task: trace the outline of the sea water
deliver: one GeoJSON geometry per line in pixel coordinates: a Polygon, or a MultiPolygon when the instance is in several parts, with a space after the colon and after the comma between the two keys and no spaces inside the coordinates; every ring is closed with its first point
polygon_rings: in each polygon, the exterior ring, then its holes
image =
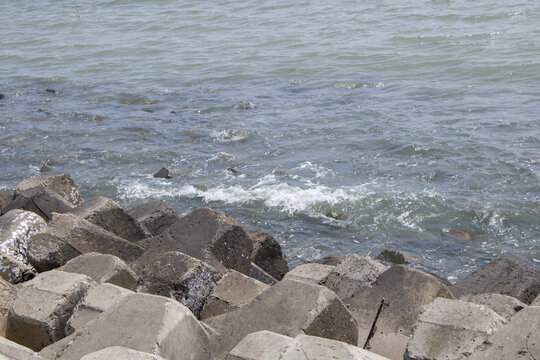
{"type": "Polygon", "coordinates": [[[536,0],[478,1],[456,0],[298,1],[266,0],[250,2],[234,0],[206,2],[154,0],[68,1],[46,0],[37,2],[5,0],[0,9],[0,135],[0,192],[9,195],[16,184],[27,177],[54,172],[69,172],[87,199],[101,194],[112,198],[127,208],[149,201],[166,201],[182,215],[204,205],[226,212],[248,228],[272,233],[282,245],[291,265],[354,253],[375,258],[384,248],[403,252],[418,266],[456,280],[498,256],[511,256],[537,266],[540,259],[540,3],[536,0]],[[171,179],[157,179],[151,175],[165,166],[178,175],[171,179]]]}

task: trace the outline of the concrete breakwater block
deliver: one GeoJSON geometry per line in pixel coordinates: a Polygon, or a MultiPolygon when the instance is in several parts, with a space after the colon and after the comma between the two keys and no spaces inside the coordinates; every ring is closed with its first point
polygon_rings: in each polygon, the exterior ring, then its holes
{"type": "Polygon", "coordinates": [[[388,267],[380,262],[359,256],[355,254],[351,254],[345,258],[342,262],[335,267],[329,275],[324,284],[327,287],[336,293],[342,300],[350,297],[363,286],[371,286],[388,267]]]}
{"type": "Polygon", "coordinates": [[[251,254],[253,249],[252,241],[241,225],[224,213],[207,208],[200,208],[177,221],[160,235],[142,241],[138,243],[147,248],[149,252],[156,253],[170,251],[178,251],[206,262],[220,272],[225,273],[227,268],[233,269],[247,275],[250,273],[251,254]]]}
{"type": "Polygon", "coordinates": [[[59,267],[65,264],[70,260],[82,254],[64,239],[50,233],[45,232],[32,235],[29,241],[27,253],[28,257],[28,262],[39,272],[48,271],[59,267]]]}
{"type": "Polygon", "coordinates": [[[74,214],[112,233],[131,242],[136,242],[150,236],[134,218],[126,210],[113,200],[99,195],[99,197],[87,200],[83,202],[76,208],[71,211],[74,214]]]}
{"type": "Polygon", "coordinates": [[[46,360],[33,351],[33,350],[16,343],[7,339],[3,337],[0,337],[0,359],[11,360],[46,360]]]}
{"type": "Polygon", "coordinates": [[[289,360],[318,360],[329,359],[352,360],[385,360],[386,358],[346,343],[308,335],[300,334],[294,338],[275,333],[268,331],[259,331],[246,336],[229,352],[225,358],[227,360],[274,360],[278,359],[289,360]]]}
{"type": "Polygon", "coordinates": [[[219,283],[215,287],[210,295],[206,300],[200,315],[200,319],[205,319],[238,309],[250,303],[256,297],[269,288],[269,285],[263,283],[257,280],[240,273],[234,270],[229,270],[229,272],[223,276],[219,283]]]}
{"type": "Polygon", "coordinates": [[[16,196],[25,190],[38,187],[44,187],[49,189],[56,193],[75,206],[79,204],[83,201],[82,195],[78,188],[74,183],[69,174],[52,174],[50,175],[46,175],[28,178],[17,184],[14,190],[14,198],[16,196]]]}
{"type": "Polygon", "coordinates": [[[65,326],[76,305],[86,294],[89,288],[96,285],[92,279],[84,275],[53,270],[41,274],[33,279],[17,286],[16,291],[16,297],[9,313],[6,337],[11,340],[37,351],[50,344],[55,342],[64,337],[65,326]]]}
{"type": "Polygon", "coordinates": [[[298,281],[302,281],[319,285],[323,285],[331,272],[334,270],[334,266],[321,264],[317,263],[306,263],[297,266],[290,271],[285,275],[284,279],[289,279],[298,281]]]}
{"type": "Polygon", "coordinates": [[[126,296],[133,293],[132,291],[112,284],[104,283],[89,289],[85,297],[80,301],[79,301],[67,323],[65,329],[65,335],[68,336],[77,330],[82,328],[84,325],[93,320],[100,314],[112,308],[122,301],[126,296]]]}
{"type": "Polygon", "coordinates": [[[8,322],[9,312],[11,308],[16,297],[16,291],[15,287],[6,281],[0,278],[0,337],[5,337],[8,322]]]}
{"type": "Polygon", "coordinates": [[[472,295],[486,293],[497,293],[514,297],[526,304],[530,304],[540,293],[540,270],[536,268],[511,258],[500,258],[489,263],[453,285],[451,289],[454,294],[459,297],[466,295],[472,295]]]}
{"type": "Polygon", "coordinates": [[[266,272],[277,280],[281,280],[289,270],[289,269],[286,259],[278,242],[274,237],[269,234],[259,231],[249,231],[249,235],[253,242],[252,261],[266,272]]]}
{"type": "Polygon", "coordinates": [[[0,194],[0,215],[2,215],[4,213],[2,209],[8,205],[12,201],[6,197],[6,196],[1,193],[0,194]]]}
{"type": "Polygon", "coordinates": [[[475,352],[467,359],[476,360],[496,360],[519,359],[529,360],[540,359],[540,306],[529,306],[518,312],[508,323],[497,330],[493,335],[489,337],[485,344],[477,348],[475,352]]]}
{"type": "Polygon", "coordinates": [[[167,360],[159,356],[145,352],[136,351],[125,347],[113,346],[86,355],[81,358],[81,360],[120,360],[124,359],[135,360],[167,360]]]}
{"type": "Polygon", "coordinates": [[[0,253],[0,278],[1,278],[13,284],[15,284],[32,279],[37,275],[37,271],[30,266],[23,263],[4,253],[0,253]]]}
{"type": "Polygon", "coordinates": [[[481,305],[484,305],[490,308],[508,321],[519,311],[526,307],[527,305],[513,297],[507,295],[495,294],[479,294],[475,295],[467,295],[460,298],[461,300],[481,305]]]}
{"type": "Polygon", "coordinates": [[[55,192],[48,188],[42,187],[35,187],[17,192],[10,204],[3,208],[4,212],[14,209],[19,209],[34,212],[46,221],[50,221],[53,212],[60,213],[70,212],[74,207],[74,205],[55,192]]]}
{"type": "Polygon", "coordinates": [[[173,208],[166,204],[161,202],[150,202],[138,206],[128,210],[129,214],[135,218],[143,228],[152,236],[159,235],[176,222],[180,218],[173,208]]]}
{"type": "Polygon", "coordinates": [[[147,294],[132,294],[127,296],[120,302],[65,338],[43,349],[39,354],[46,358],[54,358],[68,360],[78,360],[86,355],[113,346],[125,347],[132,350],[154,354],[169,360],[183,360],[187,358],[194,360],[209,360],[209,337],[207,332],[188,309],[175,300],[159,296],[147,294]]]}
{"type": "Polygon", "coordinates": [[[271,286],[275,284],[279,281],[278,280],[274,278],[257,265],[251,261],[250,265],[250,269],[249,276],[259,281],[271,286]]]}
{"type": "Polygon", "coordinates": [[[395,265],[381,274],[374,283],[360,287],[351,297],[342,300],[358,321],[360,345],[365,344],[369,340],[368,344],[370,351],[377,353],[385,353],[389,340],[395,341],[402,347],[398,350],[394,350],[394,353],[404,353],[406,344],[406,338],[410,336],[413,327],[421,311],[422,306],[426,305],[438,297],[454,298],[449,289],[437,278],[424,272],[401,265],[395,265]],[[369,334],[375,322],[376,330],[369,339],[369,334]]]}
{"type": "Polygon", "coordinates": [[[442,359],[457,359],[468,356],[503,324],[507,321],[488,307],[459,300],[438,298],[424,307],[415,326],[404,357],[407,360],[442,359]]]}
{"type": "Polygon", "coordinates": [[[59,270],[67,272],[77,273],[86,275],[92,278],[98,284],[107,283],[114,284],[127,289],[135,291],[137,284],[136,274],[130,269],[126,263],[116,256],[108,254],[92,253],[87,253],[69,261],[63,266],[59,270]]]}
{"type": "Polygon", "coordinates": [[[356,345],[358,341],[357,322],[338,297],[330,290],[322,286],[288,279],[284,279],[261,294],[250,303],[237,310],[205,320],[206,324],[215,332],[212,345],[212,354],[215,359],[229,351],[243,338],[250,333],[265,330],[288,336],[295,336],[299,334],[305,334],[337,340],[356,345]]]}
{"type": "Polygon", "coordinates": [[[105,230],[100,227],[72,214],[54,214],[51,222],[48,227],[47,232],[60,238],[68,243],[79,252],[83,253],[95,252],[114,255],[125,261],[132,261],[141,256],[144,251],[142,247],[105,230]]]}
{"type": "Polygon", "coordinates": [[[48,227],[44,220],[33,212],[21,210],[11,210],[0,217],[0,252],[4,253],[21,262],[27,265],[27,252],[29,240],[32,235],[43,231],[48,227]]]}
{"type": "Polygon", "coordinates": [[[139,259],[134,265],[139,278],[137,290],[141,292],[170,297],[178,301],[187,307],[198,317],[203,306],[206,300],[221,277],[221,274],[216,271],[213,267],[200,260],[177,251],[167,251],[169,252],[157,253],[148,252],[139,259]]]}

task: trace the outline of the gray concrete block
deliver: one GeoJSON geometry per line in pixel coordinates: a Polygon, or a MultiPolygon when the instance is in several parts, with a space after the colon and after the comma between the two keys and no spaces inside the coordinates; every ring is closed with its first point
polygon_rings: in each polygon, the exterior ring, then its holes
{"type": "Polygon", "coordinates": [[[147,294],[132,294],[127,296],[119,303],[67,337],[43,349],[39,354],[46,358],[55,358],[65,360],[78,360],[91,353],[113,346],[125,347],[133,350],[155,354],[169,360],[185,360],[187,355],[192,360],[209,360],[209,337],[207,332],[188,309],[175,300],[159,296],[147,294]]]}
{"type": "Polygon", "coordinates": [[[53,270],[41,274],[35,278],[17,286],[16,297],[9,314],[6,338],[37,351],[50,344],[55,342],[64,337],[65,326],[76,305],[86,294],[89,288],[96,285],[92,279],[84,275],[53,270]]]}
{"type": "Polygon", "coordinates": [[[37,187],[44,187],[49,189],[61,196],[66,200],[74,205],[80,204],[83,200],[82,195],[79,190],[70,177],[69,174],[53,174],[49,175],[46,175],[29,178],[24,180],[17,185],[14,190],[14,198],[21,192],[25,190],[37,187]]]}
{"type": "Polygon", "coordinates": [[[389,268],[380,262],[362,257],[355,254],[350,254],[347,258],[334,268],[326,280],[324,285],[333,291],[342,299],[350,297],[362,286],[371,286],[383,272],[389,268]]]}
{"type": "Polygon", "coordinates": [[[415,360],[434,359],[458,359],[468,356],[503,324],[507,321],[488,307],[458,300],[437,298],[423,309],[415,326],[405,354],[405,359],[415,360]]]}
{"type": "Polygon", "coordinates": [[[508,321],[512,317],[519,311],[526,307],[527,305],[513,297],[507,295],[495,294],[478,294],[476,295],[466,295],[460,298],[461,300],[489,307],[508,321]]]}
{"type": "Polygon", "coordinates": [[[251,254],[253,249],[252,241],[240,224],[224,213],[207,208],[200,208],[177,221],[161,234],[152,238],[143,240],[139,243],[151,252],[156,253],[170,251],[178,251],[206,262],[220,272],[225,273],[228,268],[238,271],[247,275],[250,273],[251,254]]]}
{"type": "Polygon", "coordinates": [[[459,281],[451,287],[452,292],[459,297],[466,295],[472,295],[486,293],[497,293],[514,297],[526,304],[530,304],[540,293],[540,271],[538,268],[531,266],[512,258],[500,258],[484,266],[465,278],[459,281]]]}
{"type": "Polygon", "coordinates": [[[136,242],[150,236],[133,217],[123,208],[117,203],[111,199],[101,196],[87,200],[82,203],[76,208],[71,211],[74,214],[112,233],[131,242],[136,242]]]}
{"type": "Polygon", "coordinates": [[[81,358],[81,360],[147,360],[167,360],[159,356],[150,353],[137,351],[123,347],[113,346],[86,355],[81,358]]]}
{"type": "Polygon", "coordinates": [[[104,283],[89,289],[86,295],[77,305],[74,309],[72,314],[65,327],[65,335],[68,336],[88,323],[96,318],[100,314],[112,308],[122,301],[126,296],[133,293],[132,291],[112,284],[104,283]]]}
{"type": "Polygon", "coordinates": [[[321,285],[325,283],[328,277],[335,267],[330,265],[325,265],[317,263],[306,263],[297,266],[290,271],[285,275],[284,279],[290,279],[309,282],[314,284],[321,285]]]}
{"type": "Polygon", "coordinates": [[[180,219],[179,215],[175,212],[173,208],[166,204],[161,202],[150,202],[138,206],[128,210],[129,214],[132,215],[151,236],[155,236],[160,234],[180,219]]]}
{"type": "Polygon", "coordinates": [[[200,319],[205,319],[231,311],[238,309],[248,304],[256,297],[269,288],[269,286],[259,281],[233,270],[229,270],[229,272],[223,276],[212,292],[207,298],[200,315],[200,319]]]}
{"type": "Polygon", "coordinates": [[[114,255],[97,253],[93,252],[79,256],[69,261],[63,266],[59,270],[67,272],[77,273],[86,275],[90,277],[99,284],[106,283],[114,284],[127,289],[135,291],[137,286],[137,280],[136,275],[132,269],[122,260],[114,255]]]}
{"type": "Polygon", "coordinates": [[[358,341],[357,323],[338,297],[331,291],[325,287],[306,282],[288,279],[284,279],[264,292],[247,305],[237,310],[207,319],[205,323],[217,333],[213,340],[213,357],[219,357],[231,350],[242,338],[251,333],[263,330],[268,330],[282,335],[293,336],[304,333],[310,335],[323,337],[345,342],[356,345],[358,341]]]}

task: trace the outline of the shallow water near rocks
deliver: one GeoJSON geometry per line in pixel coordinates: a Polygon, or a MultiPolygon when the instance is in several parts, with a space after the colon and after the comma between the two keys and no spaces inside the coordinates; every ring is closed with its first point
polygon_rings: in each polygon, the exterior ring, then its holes
{"type": "Polygon", "coordinates": [[[2,5],[0,48],[0,125],[0,192],[7,194],[23,178],[50,172],[69,172],[86,198],[105,194],[127,207],[151,200],[166,201],[182,214],[204,205],[224,211],[249,228],[270,232],[281,242],[291,264],[351,253],[374,257],[387,248],[405,253],[420,267],[456,280],[497,256],[513,256],[537,267],[540,260],[540,7],[537,1],[525,0],[504,2],[451,0],[303,2],[264,1],[253,4],[233,0],[213,3],[114,0],[86,2],[43,1],[38,4],[10,1],[2,5]],[[164,166],[179,175],[172,179],[155,179],[151,175],[164,166]]]}

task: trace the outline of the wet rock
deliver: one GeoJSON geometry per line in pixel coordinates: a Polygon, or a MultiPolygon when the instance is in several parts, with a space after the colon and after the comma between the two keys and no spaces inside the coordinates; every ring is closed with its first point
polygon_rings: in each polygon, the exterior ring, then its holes
{"type": "Polygon", "coordinates": [[[355,254],[351,254],[342,262],[333,269],[325,281],[324,285],[333,291],[342,299],[348,298],[350,297],[363,286],[371,286],[383,272],[389,268],[382,263],[369,259],[365,258],[355,254]]]}
{"type": "Polygon", "coordinates": [[[94,224],[131,242],[136,242],[149,236],[137,221],[124,209],[117,203],[111,199],[101,196],[96,198],[90,199],[85,201],[72,211],[72,213],[94,224]]]}
{"type": "Polygon", "coordinates": [[[29,241],[27,253],[28,262],[39,272],[48,271],[59,267],[63,265],[68,261],[82,254],[71,245],[63,239],[50,233],[44,233],[38,233],[31,236],[29,241]]]}
{"type": "Polygon", "coordinates": [[[486,343],[476,349],[476,351],[467,359],[476,360],[496,360],[519,359],[525,359],[529,360],[540,359],[540,337],[538,329],[540,329],[540,307],[534,306],[529,306],[517,313],[508,323],[497,330],[493,335],[489,337],[486,343]]]}
{"type": "Polygon", "coordinates": [[[332,339],[356,345],[358,341],[358,334],[356,321],[336,295],[325,287],[306,282],[284,279],[264,292],[247,305],[235,311],[230,312],[205,320],[206,324],[216,333],[213,339],[213,358],[218,358],[229,351],[248,334],[263,330],[268,330],[282,335],[293,336],[304,334],[332,339]]]}
{"type": "Polygon", "coordinates": [[[283,277],[289,270],[287,262],[280,245],[275,238],[274,238],[269,234],[259,231],[252,231],[248,233],[253,242],[252,261],[277,280],[281,280],[283,277]]]}
{"type": "Polygon", "coordinates": [[[32,350],[26,347],[20,345],[5,338],[0,337],[0,358],[8,360],[46,360],[40,356],[32,350]]]}
{"type": "Polygon", "coordinates": [[[47,232],[64,240],[74,248],[81,253],[95,252],[114,255],[125,261],[133,261],[140,257],[144,251],[142,247],[126,240],[107,231],[100,227],[72,214],[54,214],[47,232]]]}
{"type": "Polygon", "coordinates": [[[53,167],[47,164],[43,164],[39,169],[39,172],[42,173],[50,172],[54,170],[53,167]]]}
{"type": "Polygon", "coordinates": [[[497,293],[514,297],[526,304],[530,304],[540,293],[540,270],[511,258],[502,258],[495,260],[479,269],[464,279],[458,282],[451,287],[452,292],[457,296],[472,295],[486,293],[497,293]]]}
{"type": "Polygon", "coordinates": [[[250,264],[250,271],[249,276],[263,283],[269,285],[273,285],[275,284],[279,281],[271,276],[258,266],[252,262],[250,264]]]}
{"type": "Polygon", "coordinates": [[[0,93],[0,100],[5,98],[6,96],[4,94],[0,93]]]}
{"type": "Polygon", "coordinates": [[[86,295],[77,305],[74,309],[72,314],[66,324],[65,331],[65,336],[68,336],[81,328],[86,324],[98,317],[98,315],[112,308],[121,302],[127,296],[134,293],[133,292],[122,287],[107,283],[104,283],[89,289],[86,295]]]}
{"type": "Polygon", "coordinates": [[[47,88],[46,91],[47,92],[55,94],[56,94],[60,91],[51,88],[47,88]]]}
{"type": "Polygon", "coordinates": [[[329,359],[352,360],[384,360],[385,358],[378,355],[343,342],[312,336],[300,334],[294,338],[278,334],[268,331],[259,331],[248,335],[227,354],[226,360],[279,359],[297,359],[308,360],[329,359]]]}
{"type": "Polygon", "coordinates": [[[128,210],[129,214],[135,218],[139,223],[152,237],[160,234],[163,232],[173,224],[180,218],[173,208],[162,202],[149,202],[128,210]]]}
{"type": "Polygon", "coordinates": [[[461,300],[477,304],[486,306],[490,308],[508,321],[512,317],[519,311],[526,307],[527,305],[513,297],[505,295],[497,294],[478,294],[476,295],[467,295],[460,298],[461,300]]]}
{"type": "Polygon", "coordinates": [[[393,264],[399,265],[401,264],[405,264],[409,263],[403,254],[397,251],[396,251],[385,249],[378,255],[377,259],[383,261],[393,264]]]}
{"type": "Polygon", "coordinates": [[[309,282],[315,284],[321,285],[325,283],[328,277],[335,267],[334,266],[326,265],[315,263],[306,263],[297,266],[285,275],[284,279],[292,279],[300,281],[304,281],[309,282]]]}
{"type": "Polygon", "coordinates": [[[227,274],[225,274],[207,298],[200,315],[200,319],[205,319],[231,311],[242,307],[248,304],[256,297],[269,288],[269,286],[259,281],[231,269],[227,274]]]}
{"type": "Polygon", "coordinates": [[[44,187],[48,188],[62,197],[66,200],[74,205],[79,205],[83,200],[81,193],[68,174],[53,174],[49,175],[45,175],[29,178],[24,180],[17,185],[14,191],[14,197],[21,191],[37,187],[44,187]]]}
{"type": "Polygon", "coordinates": [[[502,325],[506,322],[504,318],[485,306],[457,300],[438,298],[424,307],[415,326],[405,354],[405,359],[415,360],[434,359],[457,359],[468,356],[502,325]]]}
{"type": "Polygon", "coordinates": [[[113,346],[91,353],[82,357],[81,360],[113,360],[117,359],[142,360],[166,360],[166,359],[148,352],[142,352],[129,349],[125,347],[113,346]]]}
{"type": "Polygon", "coordinates": [[[1,193],[0,194],[0,215],[8,211],[5,211],[2,209],[9,205],[9,203],[12,201],[9,199],[1,193]]]}
{"type": "Polygon", "coordinates": [[[143,256],[136,262],[134,266],[139,277],[137,291],[170,297],[178,301],[187,307],[198,317],[203,306],[206,300],[219,280],[220,275],[214,268],[200,260],[176,251],[171,251],[162,253],[148,253],[143,256]]]}
{"type": "Polygon", "coordinates": [[[20,283],[34,278],[37,274],[36,270],[31,267],[6,254],[0,253],[0,277],[5,280],[12,284],[20,283]]]}
{"type": "Polygon", "coordinates": [[[126,263],[116,256],[108,254],[91,253],[87,253],[69,261],[63,266],[59,270],[67,272],[77,273],[86,275],[92,278],[97,284],[108,283],[113,284],[131,290],[136,291],[137,281],[135,273],[130,269],[126,263]]]}
{"type": "Polygon", "coordinates": [[[147,248],[149,252],[156,253],[170,251],[178,251],[204,261],[222,273],[225,273],[227,268],[236,270],[247,275],[250,271],[251,255],[253,248],[251,240],[240,224],[224,213],[207,208],[200,208],[177,221],[161,234],[149,239],[142,240],[139,244],[147,248]]]}
{"type": "Polygon", "coordinates": [[[89,288],[96,285],[94,281],[88,277],[83,275],[52,270],[41,274],[37,277],[27,282],[20,284],[17,288],[17,295],[9,315],[6,337],[11,340],[37,351],[50,344],[64,337],[65,325],[72,313],[75,306],[86,294],[89,288]]]}
{"type": "Polygon", "coordinates": [[[174,175],[170,170],[166,168],[163,168],[161,169],[153,175],[156,178],[171,178],[175,177],[172,175],[174,175]]]}
{"type": "Polygon", "coordinates": [[[74,207],[72,204],[59,195],[48,188],[42,187],[33,188],[21,190],[16,193],[11,203],[4,208],[5,212],[15,209],[19,209],[34,212],[46,221],[50,221],[53,212],[60,213],[64,213],[72,211],[74,207]]]}
{"type": "Polygon", "coordinates": [[[15,287],[6,281],[0,278],[0,337],[5,337],[6,333],[9,311],[12,306],[16,296],[16,291],[15,287]]]}
{"type": "Polygon", "coordinates": [[[169,360],[184,360],[189,355],[190,360],[209,360],[209,337],[206,331],[187,308],[173,299],[147,294],[132,294],[127,296],[118,304],[67,337],[41,351],[39,355],[49,358],[59,358],[65,360],[71,360],[80,359],[84,356],[111,346],[119,346],[160,356],[169,360]]]}
{"type": "MultiPolygon", "coordinates": [[[[453,298],[451,291],[439,280],[430,274],[401,265],[395,265],[381,274],[374,283],[360,287],[352,296],[343,300],[358,321],[360,344],[372,345],[369,350],[378,353],[382,350],[375,347],[378,337],[391,337],[395,334],[408,337],[420,313],[422,307],[438,297],[453,298]],[[375,321],[377,331],[370,337],[370,331],[375,321]]],[[[404,348],[399,352],[404,353],[404,348]]]]}
{"type": "Polygon", "coordinates": [[[29,240],[32,235],[45,230],[47,226],[44,220],[33,212],[21,210],[11,210],[0,217],[0,252],[8,255],[20,262],[24,264],[28,264],[27,253],[29,240]]]}

